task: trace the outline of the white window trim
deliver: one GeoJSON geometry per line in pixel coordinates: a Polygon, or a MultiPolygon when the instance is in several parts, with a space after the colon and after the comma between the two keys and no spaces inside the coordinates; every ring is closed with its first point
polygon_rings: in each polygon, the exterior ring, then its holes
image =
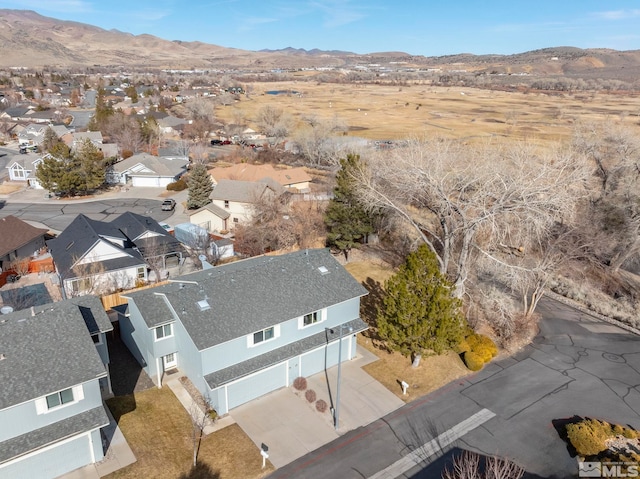
{"type": "Polygon", "coordinates": [[[303,315],[298,318],[298,329],[303,329],[311,327],[326,321],[327,317],[327,310],[328,309],[324,308],[323,309],[309,313],[306,314],[310,314],[317,313],[319,314],[319,320],[314,323],[307,325],[304,324],[304,317],[307,315],[303,315]]]}
{"type": "Polygon", "coordinates": [[[162,357],[163,365],[163,369],[169,369],[176,368],[178,364],[178,360],[176,351],[175,353],[169,353],[169,354],[162,357]],[[173,354],[174,357],[172,362],[167,362],[166,357],[167,359],[167,356],[171,355],[173,354]]]}
{"type": "Polygon", "coordinates": [[[247,337],[247,346],[250,348],[259,346],[272,341],[280,337],[280,325],[275,325],[250,333],[247,337]],[[264,340],[254,344],[254,334],[261,331],[265,331],[273,327],[274,332],[273,337],[269,339],[264,340]]]}
{"type": "Polygon", "coordinates": [[[50,393],[42,397],[35,400],[36,411],[38,415],[42,414],[46,414],[75,404],[84,399],[84,394],[82,385],[79,385],[50,393]],[[73,396],[73,400],[69,402],[50,408],[48,406],[46,398],[51,395],[59,393],[67,389],[71,389],[73,396]]]}
{"type": "Polygon", "coordinates": [[[153,330],[154,337],[154,341],[161,341],[163,340],[174,336],[174,330],[173,323],[168,323],[163,325],[155,327],[153,330]],[[164,329],[167,325],[168,326],[172,329],[171,330],[170,334],[166,335],[165,335],[160,338],[157,337],[157,331],[159,328],[163,328],[163,332],[164,334],[164,329]]]}

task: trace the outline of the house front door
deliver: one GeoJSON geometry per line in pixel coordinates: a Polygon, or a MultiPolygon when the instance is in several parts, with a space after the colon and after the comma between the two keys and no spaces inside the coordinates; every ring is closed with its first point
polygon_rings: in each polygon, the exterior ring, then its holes
{"type": "Polygon", "coordinates": [[[177,357],[176,353],[172,353],[163,357],[163,362],[164,370],[166,371],[170,369],[178,367],[177,366],[177,357]]]}

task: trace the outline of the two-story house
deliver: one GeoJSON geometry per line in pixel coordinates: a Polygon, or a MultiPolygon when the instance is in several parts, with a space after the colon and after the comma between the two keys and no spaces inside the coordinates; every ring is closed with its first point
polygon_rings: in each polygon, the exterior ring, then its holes
{"type": "Polygon", "coordinates": [[[208,205],[192,212],[189,218],[189,222],[205,227],[209,232],[214,232],[233,229],[236,225],[250,221],[253,214],[252,210],[255,204],[263,200],[282,196],[288,194],[282,186],[270,178],[264,178],[259,181],[244,181],[224,179],[220,179],[215,186],[210,196],[212,202],[208,205]]]}
{"type": "Polygon", "coordinates": [[[0,316],[0,454],[0,478],[53,478],[101,460],[104,456],[101,429],[110,423],[103,405],[100,382],[108,383],[108,373],[101,355],[106,354],[105,332],[110,325],[99,300],[95,297],[92,301],[84,298],[85,302],[79,303],[75,300],[52,303],[0,316]]]}
{"type": "Polygon", "coordinates": [[[368,328],[359,316],[360,298],[368,292],[335,259],[326,248],[300,251],[279,256],[262,256],[211,268],[172,280],[169,284],[128,294],[128,314],[119,318],[123,340],[144,369],[160,388],[165,371],[176,367],[183,371],[220,414],[271,391],[290,385],[296,377],[312,375],[337,364],[341,349],[344,361],[353,358],[356,352],[356,334],[368,328]]]}

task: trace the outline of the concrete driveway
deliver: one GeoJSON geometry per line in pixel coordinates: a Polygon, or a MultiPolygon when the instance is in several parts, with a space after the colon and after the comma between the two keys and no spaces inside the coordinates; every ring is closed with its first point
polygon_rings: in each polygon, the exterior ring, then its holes
{"type": "MultiPolygon", "coordinates": [[[[320,413],[305,398],[304,392],[299,392],[291,387],[281,389],[232,410],[230,415],[259,448],[264,443],[269,449],[269,459],[275,467],[279,468],[332,441],[349,431],[368,424],[403,406],[405,403],[361,369],[365,365],[376,360],[376,356],[363,348],[358,347],[356,359],[343,363],[341,374],[340,411],[340,428],[335,430],[331,412],[320,413]]],[[[335,401],[337,378],[337,366],[325,372],[307,378],[308,388],[315,391],[318,399],[323,399],[330,405],[335,401]]]]}

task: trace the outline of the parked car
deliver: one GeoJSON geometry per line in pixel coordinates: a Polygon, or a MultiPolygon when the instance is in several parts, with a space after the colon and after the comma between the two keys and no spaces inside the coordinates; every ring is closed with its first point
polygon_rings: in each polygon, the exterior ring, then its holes
{"type": "Polygon", "coordinates": [[[173,199],[165,199],[162,204],[161,206],[161,210],[164,211],[172,211],[174,210],[176,205],[176,201],[173,199]]]}
{"type": "Polygon", "coordinates": [[[223,141],[218,139],[214,139],[210,142],[212,146],[222,145],[223,141]]]}

